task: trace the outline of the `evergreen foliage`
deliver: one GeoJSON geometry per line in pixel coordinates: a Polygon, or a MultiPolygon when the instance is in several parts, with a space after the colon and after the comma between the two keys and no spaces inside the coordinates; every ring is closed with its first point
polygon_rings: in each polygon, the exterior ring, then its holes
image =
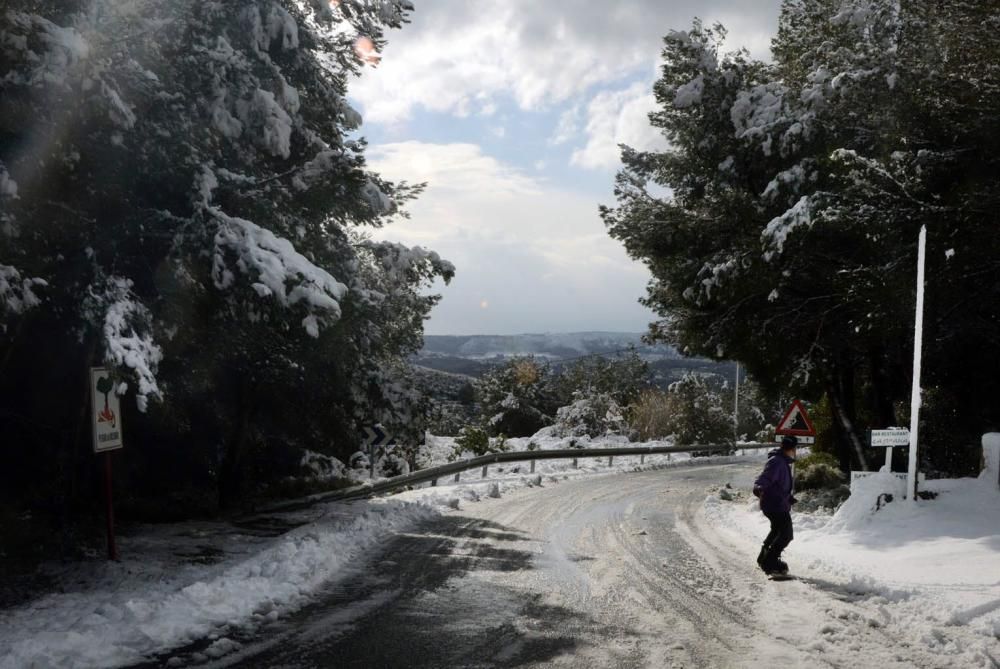
{"type": "MultiPolygon", "coordinates": [[[[689,31],[669,33],[664,40],[662,76],[653,88],[659,107],[649,118],[671,143],[667,151],[646,153],[623,148],[624,166],[616,180],[617,207],[601,209],[609,231],[650,268],[654,277],[644,302],[660,316],[649,333],[689,354],[742,361],[770,395],[786,392],[809,398],[829,397],[836,451],[843,466],[869,466],[863,429],[900,424],[895,404],[909,395],[917,232],[926,223],[930,244],[924,361],[925,385],[969,412],[952,438],[969,445],[965,455],[956,454],[941,467],[962,472],[981,433],[1000,425],[998,376],[981,361],[997,357],[1000,304],[1000,238],[995,233],[996,200],[1000,195],[997,123],[1000,118],[1000,62],[995,35],[1000,19],[991,3],[876,0],[788,0],[783,4],[772,64],[755,61],[745,52],[719,53],[725,30],[696,23],[689,31]]],[[[942,445],[930,443],[928,453],[937,462],[942,445]]]]}
{"type": "Polygon", "coordinates": [[[385,225],[421,188],[387,181],[364,166],[365,141],[353,138],[362,120],[346,101],[346,81],[364,66],[368,55],[354,47],[365,36],[381,46],[385,29],[401,27],[411,7],[407,0],[330,3],[313,0],[255,0],[237,3],[152,0],[43,3],[20,0],[7,4],[0,18],[0,318],[0,405],[14,424],[7,436],[21,442],[1,487],[12,497],[65,489],[67,500],[82,493],[92,469],[84,394],[86,368],[97,363],[109,366],[132,401],[125,417],[125,462],[132,486],[159,495],[183,485],[217,488],[222,506],[238,505],[260,480],[297,468],[304,447],[345,458],[355,450],[361,425],[381,423],[405,443],[421,439],[424,406],[404,359],[421,346],[422,322],[438,298],[423,291],[436,278],[451,279],[454,269],[431,251],[371,240],[366,231],[385,225]]]}

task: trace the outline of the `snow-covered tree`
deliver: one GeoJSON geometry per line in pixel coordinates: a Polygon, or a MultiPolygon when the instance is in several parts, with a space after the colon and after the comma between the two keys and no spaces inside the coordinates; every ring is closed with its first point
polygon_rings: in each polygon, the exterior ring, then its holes
{"type": "MultiPolygon", "coordinates": [[[[651,268],[654,276],[646,302],[662,317],[651,333],[690,353],[743,361],[771,395],[785,389],[808,396],[829,396],[840,448],[863,466],[867,457],[859,423],[895,424],[894,401],[908,392],[906,364],[912,342],[913,277],[916,232],[928,223],[932,248],[928,305],[940,315],[925,360],[938,356],[928,377],[964,393],[956,369],[994,386],[969,355],[953,366],[954,351],[997,347],[986,331],[999,305],[996,279],[984,279],[1000,254],[989,211],[998,194],[995,121],[998,117],[995,10],[986,3],[897,2],[893,0],[789,0],[784,2],[771,65],[753,61],[743,52],[720,54],[721,29],[700,26],[665,37],[663,73],[654,90],[660,106],[649,118],[670,139],[670,150],[650,154],[624,150],[625,168],[617,178],[618,207],[602,210],[611,233],[651,268]],[[667,198],[649,187],[651,183],[670,190],[667,198]],[[972,265],[958,266],[963,254],[972,265]]],[[[979,430],[1000,416],[983,406],[989,418],[979,430]]]]}
{"type": "MultiPolygon", "coordinates": [[[[164,400],[182,414],[199,404],[212,406],[187,433],[203,444],[222,443],[219,471],[225,499],[238,498],[253,437],[266,427],[287,441],[350,453],[358,424],[380,421],[416,427],[419,408],[405,382],[404,357],[419,347],[423,320],[437,299],[421,292],[436,277],[450,278],[454,269],[432,252],[368,240],[364,231],[385,224],[419,188],[387,182],[364,166],[364,141],[355,137],[361,118],[346,100],[346,81],[372,60],[387,28],[401,27],[411,6],[406,0],[197,2],[193,0],[107,0],[51,6],[25,0],[11,3],[0,17],[0,258],[5,378],[15,379],[30,373],[15,357],[53,353],[71,363],[71,377],[98,362],[111,366],[144,412],[154,400],[164,400]]],[[[150,415],[137,425],[165,427],[150,415]]],[[[83,383],[60,390],[71,397],[83,383]]]]}
{"type": "Polygon", "coordinates": [[[678,445],[731,443],[733,439],[732,415],[719,386],[700,374],[687,374],[680,380],[670,385],[665,399],[666,427],[678,445]]]}
{"type": "Polygon", "coordinates": [[[491,369],[477,382],[477,393],[484,421],[490,434],[512,437],[530,436],[543,427],[550,425],[557,405],[554,401],[549,388],[551,371],[549,367],[532,357],[517,357],[491,369]]]}
{"type": "Polygon", "coordinates": [[[592,355],[570,362],[551,377],[552,392],[559,403],[566,405],[579,398],[581,393],[588,396],[597,393],[603,393],[611,396],[618,405],[625,406],[635,400],[642,391],[650,385],[650,375],[649,366],[634,349],[620,356],[610,357],[599,355],[592,355]]]}

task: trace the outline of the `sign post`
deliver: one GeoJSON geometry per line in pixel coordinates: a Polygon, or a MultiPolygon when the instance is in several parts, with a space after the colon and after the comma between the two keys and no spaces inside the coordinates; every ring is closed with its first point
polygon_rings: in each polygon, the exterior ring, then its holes
{"type": "Polygon", "coordinates": [[[795,436],[801,444],[811,444],[815,442],[816,431],[801,401],[796,399],[788,409],[775,430],[775,441],[780,442],[782,436],[795,436]]]}
{"type": "Polygon", "coordinates": [[[892,455],[892,448],[898,446],[908,446],[910,442],[910,433],[906,428],[898,427],[891,427],[886,429],[870,431],[870,444],[872,448],[882,447],[886,447],[885,463],[881,471],[891,471],[892,455]]]}
{"type": "Polygon", "coordinates": [[[92,400],[93,430],[93,442],[94,452],[98,454],[103,453],[105,461],[105,489],[107,542],[109,560],[118,560],[118,553],[115,540],[112,489],[112,469],[111,452],[123,448],[121,416],[119,399],[115,389],[115,384],[106,368],[90,368],[90,392],[92,400]]]}

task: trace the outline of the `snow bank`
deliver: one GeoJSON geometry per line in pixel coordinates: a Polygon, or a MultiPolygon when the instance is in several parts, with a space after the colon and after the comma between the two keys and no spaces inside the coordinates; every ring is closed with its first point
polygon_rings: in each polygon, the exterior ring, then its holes
{"type": "Polygon", "coordinates": [[[1000,485],[1000,433],[988,433],[983,436],[982,441],[984,464],[984,468],[980,475],[980,479],[986,479],[996,482],[1000,485]]]}
{"type": "Polygon", "coordinates": [[[875,512],[892,501],[901,501],[905,492],[905,482],[888,472],[876,472],[871,476],[851,481],[851,496],[840,507],[829,522],[828,531],[848,531],[862,528],[871,521],[875,512]]]}
{"type": "MultiPolygon", "coordinates": [[[[187,550],[236,551],[236,558],[213,565],[193,564],[178,558],[178,549],[183,555],[184,535],[172,536],[151,548],[149,539],[122,538],[122,563],[76,564],[76,573],[63,584],[66,593],[48,595],[24,606],[0,612],[0,668],[41,667],[114,667],[139,662],[153,654],[206,637],[224,626],[262,623],[302,606],[308,597],[378,542],[438,513],[428,503],[409,503],[392,500],[333,506],[312,522],[261,544],[260,540],[229,530],[200,531],[197,525],[187,524],[193,538],[187,550]]],[[[214,654],[226,649],[213,646],[214,654]]]]}

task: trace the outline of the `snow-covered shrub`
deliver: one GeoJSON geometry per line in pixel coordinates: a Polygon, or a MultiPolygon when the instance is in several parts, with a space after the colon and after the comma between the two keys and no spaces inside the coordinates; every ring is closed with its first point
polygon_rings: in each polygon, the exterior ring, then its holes
{"type": "Polygon", "coordinates": [[[553,433],[561,437],[574,437],[585,436],[596,437],[608,434],[620,434],[628,429],[624,414],[624,410],[609,393],[595,393],[587,395],[580,393],[573,403],[557,410],[553,433]]]}
{"type": "Polygon", "coordinates": [[[845,480],[845,475],[841,471],[836,460],[831,454],[816,452],[797,459],[795,466],[796,488],[802,490],[836,488],[842,485],[845,480]]]}
{"type": "Polygon", "coordinates": [[[672,424],[668,417],[668,410],[667,393],[657,390],[646,390],[629,408],[629,427],[639,441],[650,441],[665,438],[671,434],[672,424]]]}
{"type": "Polygon", "coordinates": [[[342,478],[346,475],[347,467],[339,460],[333,457],[320,453],[308,450],[304,450],[301,461],[300,466],[307,477],[319,480],[328,480],[342,478]]]}
{"type": "Polygon", "coordinates": [[[465,426],[455,440],[454,450],[449,459],[454,460],[464,457],[476,457],[493,453],[504,452],[510,449],[505,436],[501,435],[492,439],[484,428],[473,426],[465,426]]]}
{"type": "Polygon", "coordinates": [[[677,445],[730,443],[733,439],[733,428],[727,402],[718,390],[705,377],[695,374],[687,374],[680,380],[672,384],[667,392],[665,405],[667,426],[677,445]]]}
{"type": "Polygon", "coordinates": [[[501,434],[513,437],[525,437],[533,435],[540,429],[551,423],[555,408],[548,385],[551,371],[547,366],[531,357],[513,358],[503,364],[488,371],[478,382],[477,389],[488,431],[495,436],[501,434]]]}

